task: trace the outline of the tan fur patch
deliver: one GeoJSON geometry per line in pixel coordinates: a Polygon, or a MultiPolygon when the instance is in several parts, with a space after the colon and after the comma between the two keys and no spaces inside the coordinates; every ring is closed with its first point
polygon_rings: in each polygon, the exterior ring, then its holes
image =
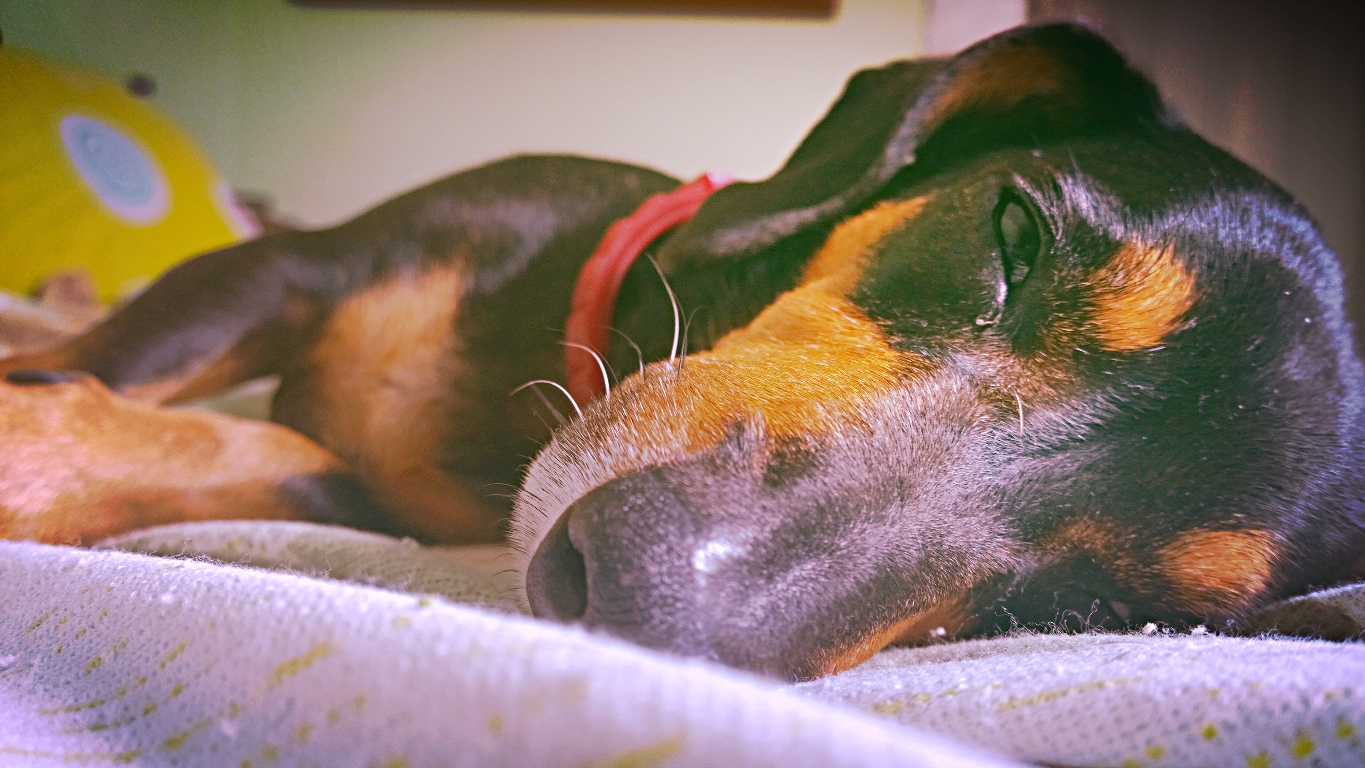
{"type": "Polygon", "coordinates": [[[1089,553],[1103,557],[1114,549],[1114,537],[1111,531],[1091,519],[1083,518],[1066,524],[1045,542],[1045,547],[1066,553],[1077,552],[1089,553]]]}
{"type": "Polygon", "coordinates": [[[1091,517],[1081,517],[1067,522],[1040,541],[1040,550],[1045,561],[1054,563],[1083,558],[1091,560],[1117,581],[1136,593],[1145,594],[1165,587],[1153,576],[1150,562],[1136,553],[1128,543],[1127,538],[1115,524],[1091,517]]]}
{"type": "Polygon", "coordinates": [[[150,525],[196,519],[291,518],[299,513],[278,491],[280,483],[291,476],[345,470],[340,460],[297,433],[279,426],[213,414],[152,407],[115,395],[91,377],[67,384],[23,387],[0,383],[0,507],[0,537],[33,539],[59,543],[86,543],[108,535],[150,525]]]}
{"type": "MultiPolygon", "coordinates": [[[[806,270],[802,285],[782,296],[745,327],[724,336],[711,351],[688,359],[664,408],[687,403],[685,451],[701,451],[719,442],[731,424],[742,418],[761,417],[770,439],[793,439],[858,425],[858,409],[870,397],[891,388],[901,376],[924,367],[922,360],[892,350],[880,328],[844,297],[861,277],[869,247],[921,211],[926,197],[881,204],[837,227],[806,270]]],[[[650,420],[669,417],[644,402],[623,417],[640,420],[639,430],[646,435],[650,420]]]]}
{"type": "Polygon", "coordinates": [[[1186,609],[1194,613],[1215,616],[1227,616],[1248,608],[1268,585],[1278,549],[1270,532],[1256,530],[1239,531],[1193,531],[1183,534],[1159,552],[1160,567],[1186,609]]]}
{"type": "Polygon", "coordinates": [[[1034,46],[1011,45],[969,65],[959,72],[952,85],[936,102],[926,123],[925,133],[935,131],[941,123],[967,108],[979,106],[994,106],[1008,108],[1033,95],[1059,93],[1066,87],[1067,68],[1050,53],[1034,46]]]}
{"type": "Polygon", "coordinates": [[[861,424],[860,407],[871,398],[890,389],[903,375],[926,366],[922,360],[893,350],[880,329],[847,300],[824,291],[820,281],[787,292],[746,327],[726,335],[710,352],[688,357],[684,368],[675,374],[656,372],[649,375],[670,377],[670,387],[624,386],[631,407],[615,412],[614,429],[629,435],[643,454],[678,454],[699,452],[720,443],[734,422],[760,419],[770,440],[796,439],[839,430],[856,429],[861,424]]]}
{"type": "Polygon", "coordinates": [[[889,645],[919,645],[939,637],[952,637],[963,631],[970,620],[963,608],[963,600],[949,600],[894,623],[858,640],[850,647],[833,655],[818,668],[814,676],[824,676],[838,673],[855,667],[889,645]]]}
{"type": "Polygon", "coordinates": [[[311,432],[321,443],[344,458],[369,483],[379,499],[409,525],[435,539],[445,541],[488,538],[493,533],[485,509],[470,493],[438,468],[443,449],[454,428],[456,379],[460,372],[460,355],[453,325],[463,287],[463,274],[453,267],[439,267],[422,274],[389,279],[347,299],[333,311],[310,355],[312,398],[310,409],[311,432]]]}
{"type": "Polygon", "coordinates": [[[855,286],[865,267],[869,249],[891,232],[915,217],[930,198],[923,196],[899,201],[884,201],[839,225],[830,235],[821,249],[808,264],[804,272],[803,283],[810,283],[818,280],[831,279],[826,290],[839,295],[847,295],[855,286]]]}
{"type": "Polygon", "coordinates": [[[893,350],[880,327],[845,297],[864,270],[866,250],[879,239],[914,216],[924,205],[923,198],[882,205],[838,227],[809,267],[801,285],[778,298],[745,327],[725,335],[710,351],[690,356],[674,371],[662,363],[653,365],[644,378],[629,378],[603,403],[612,413],[599,423],[609,424],[613,444],[629,444],[632,449],[601,458],[602,469],[616,475],[683,455],[697,454],[720,443],[736,423],[760,423],[769,441],[802,440],[824,434],[861,428],[863,406],[908,376],[922,375],[930,368],[923,358],[893,350]]]}
{"type": "Polygon", "coordinates": [[[1128,244],[1107,265],[1097,272],[1091,282],[1094,290],[1091,330],[1104,349],[1121,352],[1139,351],[1160,345],[1167,334],[1175,330],[1197,297],[1195,277],[1175,258],[1172,250],[1128,244]]]}

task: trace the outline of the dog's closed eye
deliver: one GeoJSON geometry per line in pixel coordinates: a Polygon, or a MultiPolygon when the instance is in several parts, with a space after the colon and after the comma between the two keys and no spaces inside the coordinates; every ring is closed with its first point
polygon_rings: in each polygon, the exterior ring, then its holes
{"type": "Polygon", "coordinates": [[[1024,282],[1033,268],[1043,245],[1043,238],[1035,214],[1016,193],[1005,192],[994,210],[994,225],[997,242],[1001,255],[1007,287],[1010,292],[1017,290],[1024,282]]]}

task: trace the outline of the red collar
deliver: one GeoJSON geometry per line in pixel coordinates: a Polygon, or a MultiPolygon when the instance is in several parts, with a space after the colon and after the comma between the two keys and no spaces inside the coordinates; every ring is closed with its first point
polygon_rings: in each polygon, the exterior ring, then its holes
{"type": "Polygon", "coordinates": [[[669,192],[650,196],[631,215],[617,221],[609,228],[593,254],[584,264],[577,278],[565,332],[568,390],[578,403],[585,404],[606,392],[601,370],[593,356],[576,345],[592,349],[605,357],[610,349],[609,329],[620,287],[626,274],[645,247],[661,235],[691,218],[710,194],[730,183],[732,178],[719,174],[708,173],[669,192]]]}

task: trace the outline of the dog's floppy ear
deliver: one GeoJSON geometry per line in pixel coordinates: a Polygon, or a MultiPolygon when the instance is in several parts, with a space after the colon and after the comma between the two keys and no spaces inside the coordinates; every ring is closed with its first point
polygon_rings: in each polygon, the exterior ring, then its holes
{"type": "Polygon", "coordinates": [[[1109,43],[1086,27],[1072,24],[1019,27],[986,39],[949,60],[903,61],[856,73],[837,102],[775,175],[763,182],[734,184],[716,193],[691,221],[679,228],[658,256],[666,267],[756,255],[798,233],[818,230],[866,204],[899,173],[930,173],[970,156],[999,147],[1027,145],[1090,132],[1113,132],[1175,122],[1165,112],[1154,85],[1132,69],[1109,43]]]}

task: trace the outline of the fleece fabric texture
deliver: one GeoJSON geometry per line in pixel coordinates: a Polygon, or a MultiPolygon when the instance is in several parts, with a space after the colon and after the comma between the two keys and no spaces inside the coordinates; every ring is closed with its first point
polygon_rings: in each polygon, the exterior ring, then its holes
{"type": "Polygon", "coordinates": [[[1365,645],[1271,638],[1243,639],[1187,634],[1027,635],[884,652],[856,670],[790,687],[697,661],[678,659],[521,615],[498,549],[435,550],[380,536],[300,523],[221,522],[170,526],[121,537],[97,551],[0,541],[0,765],[379,766],[1010,765],[1009,758],[1067,765],[1359,766],[1365,763],[1365,645]]]}

